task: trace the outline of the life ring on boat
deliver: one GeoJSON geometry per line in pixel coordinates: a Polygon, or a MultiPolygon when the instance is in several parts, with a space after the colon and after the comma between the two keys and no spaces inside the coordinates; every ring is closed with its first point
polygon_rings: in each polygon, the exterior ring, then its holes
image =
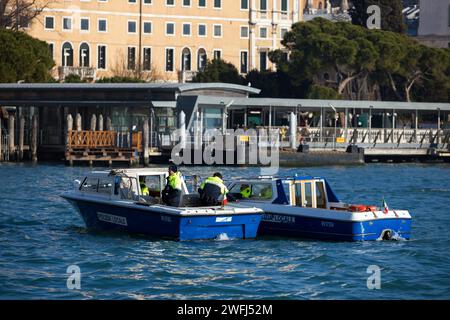
{"type": "Polygon", "coordinates": [[[355,212],[363,212],[376,211],[376,207],[372,205],[354,204],[353,204],[349,206],[350,211],[355,212]]]}
{"type": "Polygon", "coordinates": [[[355,212],[362,212],[366,211],[366,207],[365,205],[357,204],[353,204],[349,206],[350,211],[355,212]]]}

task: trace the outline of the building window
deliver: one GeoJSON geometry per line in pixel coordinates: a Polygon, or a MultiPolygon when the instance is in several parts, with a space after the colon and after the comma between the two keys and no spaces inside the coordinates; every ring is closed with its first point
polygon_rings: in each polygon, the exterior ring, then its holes
{"type": "Polygon", "coordinates": [[[206,25],[204,24],[199,24],[198,27],[198,36],[205,37],[206,35],[206,25]]]}
{"type": "Polygon", "coordinates": [[[127,68],[129,70],[135,70],[136,66],[136,48],[134,47],[128,47],[128,51],[127,68]]]}
{"type": "Polygon", "coordinates": [[[62,47],[62,66],[73,66],[73,48],[71,44],[67,42],[65,42],[62,47]]]}
{"type": "Polygon", "coordinates": [[[206,67],[207,61],[207,56],[206,51],[202,48],[198,50],[198,55],[197,59],[198,71],[202,71],[206,67]]]}
{"type": "Polygon", "coordinates": [[[135,4],[136,4],[136,0],[128,0],[128,3],[135,4]]]}
{"type": "Polygon", "coordinates": [[[288,31],[288,29],[286,28],[281,28],[280,34],[282,39],[283,39],[285,35],[288,31]]]}
{"type": "Polygon", "coordinates": [[[54,59],[54,45],[53,43],[49,43],[48,46],[52,59],[54,59]]]}
{"type": "Polygon", "coordinates": [[[202,7],[202,8],[206,7],[206,0],[199,0],[198,3],[198,7],[202,7]]]}
{"type": "Polygon", "coordinates": [[[151,48],[143,48],[143,70],[146,71],[150,71],[151,69],[151,48]]]}
{"type": "Polygon", "coordinates": [[[45,17],[45,29],[49,30],[53,30],[54,28],[54,17],[45,17]]]}
{"type": "Polygon", "coordinates": [[[285,13],[288,11],[288,0],[281,0],[281,10],[284,14],[285,13]]]}
{"type": "Polygon", "coordinates": [[[170,48],[167,48],[166,51],[166,69],[165,67],[166,72],[173,72],[174,68],[174,49],[170,48]]]}
{"type": "Polygon", "coordinates": [[[128,33],[136,33],[136,21],[128,21],[128,33]]]}
{"type": "Polygon", "coordinates": [[[71,30],[72,28],[72,18],[70,17],[63,17],[63,30],[71,30]]]}
{"type": "Polygon", "coordinates": [[[261,27],[260,30],[260,38],[264,38],[263,39],[267,38],[267,28],[265,27],[261,27]]]}
{"type": "Polygon", "coordinates": [[[241,9],[244,10],[248,10],[249,6],[248,5],[248,0],[241,0],[241,9]]]}
{"type": "Polygon", "coordinates": [[[246,51],[242,51],[240,54],[240,73],[245,74],[248,72],[248,52],[246,51]]]}
{"type": "Polygon", "coordinates": [[[166,0],[166,5],[169,6],[174,6],[175,4],[175,0],[166,0]]]}
{"type": "Polygon", "coordinates": [[[249,30],[248,26],[241,26],[240,31],[240,37],[243,38],[248,38],[249,36],[249,30]]]}
{"type": "Polygon", "coordinates": [[[106,46],[102,45],[99,45],[98,48],[98,69],[106,69],[106,46]]]}
{"type": "Polygon", "coordinates": [[[260,0],[260,10],[263,11],[267,11],[267,0],[260,0]]]}
{"type": "Polygon", "coordinates": [[[152,4],[152,0],[144,0],[144,4],[147,5],[151,5],[152,4]]]}
{"type": "Polygon", "coordinates": [[[79,66],[82,67],[89,67],[90,65],[90,51],[89,46],[87,43],[83,43],[80,45],[79,54],[79,66]]]}
{"type": "Polygon", "coordinates": [[[222,37],[222,25],[214,25],[213,34],[214,37],[222,37]]]}
{"type": "Polygon", "coordinates": [[[107,32],[107,20],[105,19],[99,19],[98,22],[98,31],[101,32],[107,32]]]}
{"type": "Polygon", "coordinates": [[[143,33],[146,34],[151,34],[152,32],[152,23],[150,22],[144,22],[143,25],[143,33]]]}
{"type": "Polygon", "coordinates": [[[166,35],[170,35],[171,36],[175,34],[175,24],[171,22],[167,23],[166,24],[166,35]]]}
{"type": "Polygon", "coordinates": [[[183,36],[190,36],[191,34],[191,24],[187,23],[184,23],[183,26],[183,36]]]}
{"type": "Polygon", "coordinates": [[[213,53],[213,59],[216,60],[220,60],[221,58],[221,52],[222,54],[221,50],[214,50],[213,53]]]}
{"type": "Polygon", "coordinates": [[[189,48],[184,48],[182,52],[182,67],[181,65],[182,71],[191,71],[191,52],[189,48]]]}
{"type": "Polygon", "coordinates": [[[214,0],[214,8],[221,8],[221,0],[214,0]]]}
{"type": "Polygon", "coordinates": [[[267,52],[265,51],[261,51],[260,54],[260,71],[266,71],[267,69],[267,52]]]}
{"type": "Polygon", "coordinates": [[[182,0],[183,2],[182,3],[184,7],[190,7],[191,5],[191,0],[182,0]]]}
{"type": "Polygon", "coordinates": [[[80,30],[83,31],[89,31],[89,19],[87,18],[81,18],[80,21],[80,30]]]}

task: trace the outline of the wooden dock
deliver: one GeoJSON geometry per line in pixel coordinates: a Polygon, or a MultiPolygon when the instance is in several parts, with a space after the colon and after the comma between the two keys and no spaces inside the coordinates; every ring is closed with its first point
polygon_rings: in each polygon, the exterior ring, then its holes
{"type": "Polygon", "coordinates": [[[131,166],[139,161],[139,154],[142,150],[141,146],[142,142],[141,132],[137,132],[133,133],[131,147],[121,147],[117,146],[117,132],[113,131],[79,131],[69,130],[67,136],[68,140],[65,155],[66,162],[70,165],[86,163],[91,166],[97,163],[105,164],[106,163],[111,166],[115,163],[126,163],[131,166]]]}

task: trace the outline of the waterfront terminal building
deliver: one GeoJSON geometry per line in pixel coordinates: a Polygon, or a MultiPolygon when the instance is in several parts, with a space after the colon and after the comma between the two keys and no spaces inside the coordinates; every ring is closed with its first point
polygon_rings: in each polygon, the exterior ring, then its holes
{"type": "Polygon", "coordinates": [[[72,161],[103,162],[126,161],[130,162],[141,161],[148,162],[150,157],[167,155],[179,141],[172,133],[177,129],[182,129],[193,137],[200,136],[205,147],[209,142],[204,135],[210,129],[216,129],[224,133],[228,129],[258,130],[279,129],[280,149],[294,151],[345,151],[351,146],[363,147],[365,156],[380,159],[384,157],[411,158],[438,157],[450,159],[450,103],[415,103],[380,101],[361,101],[258,98],[259,90],[248,86],[219,83],[194,83],[80,84],[57,84],[0,84],[0,103],[2,112],[0,116],[0,155],[2,160],[50,158],[72,161]]]}

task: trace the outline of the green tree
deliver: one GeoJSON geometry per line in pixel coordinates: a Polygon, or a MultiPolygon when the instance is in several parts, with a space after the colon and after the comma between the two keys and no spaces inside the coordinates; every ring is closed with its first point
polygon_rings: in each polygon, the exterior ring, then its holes
{"type": "Polygon", "coordinates": [[[235,66],[231,63],[226,62],[220,59],[215,59],[208,62],[204,70],[197,73],[191,82],[219,82],[237,84],[242,84],[243,80],[235,66]]]}
{"type": "MultiPolygon", "coordinates": [[[[403,34],[379,30],[368,30],[359,26],[343,22],[334,23],[320,18],[316,18],[310,22],[293,24],[291,32],[286,33],[282,43],[290,53],[288,61],[283,50],[274,51],[269,55],[271,60],[277,65],[277,69],[288,75],[293,88],[307,82],[333,88],[338,95],[350,99],[371,99],[378,96],[377,92],[383,93],[383,97],[394,97],[400,101],[411,101],[418,97],[423,100],[425,92],[438,94],[440,101],[448,101],[448,94],[445,94],[450,78],[450,62],[449,49],[437,49],[424,46],[413,39],[403,34]],[[324,73],[334,74],[333,80],[322,81],[324,73]],[[424,85],[435,89],[427,89],[423,89],[424,85]]],[[[317,88],[309,88],[308,95],[318,94],[317,88]]]]}
{"type": "Polygon", "coordinates": [[[87,81],[83,79],[78,75],[74,74],[70,74],[64,78],[64,82],[67,83],[86,83],[87,81]]]}
{"type": "Polygon", "coordinates": [[[307,97],[309,99],[315,99],[336,100],[340,100],[342,96],[338,94],[334,89],[327,87],[316,85],[312,85],[309,90],[307,97]]]}
{"type": "Polygon", "coordinates": [[[0,82],[17,82],[22,80],[26,82],[48,82],[51,78],[50,71],[54,65],[54,63],[47,43],[36,39],[24,33],[0,28],[0,82]]]}
{"type": "Polygon", "coordinates": [[[367,8],[372,5],[376,5],[380,7],[381,11],[381,29],[385,31],[390,31],[400,33],[406,33],[406,25],[404,21],[402,11],[403,5],[401,0],[359,0],[357,1],[353,1],[353,6],[350,10],[351,15],[353,24],[365,27],[367,26],[367,22],[369,17],[367,13],[367,8]]]}
{"type": "Polygon", "coordinates": [[[281,70],[274,71],[264,71],[252,70],[246,75],[244,84],[249,84],[253,87],[260,89],[262,91],[256,96],[260,97],[283,98],[304,98],[311,82],[306,80],[297,86],[293,86],[292,82],[288,74],[287,74],[281,70]]]}
{"type": "Polygon", "coordinates": [[[366,37],[367,30],[351,24],[343,22],[334,23],[322,18],[317,18],[310,22],[293,24],[291,31],[286,34],[282,43],[290,52],[290,59],[286,60],[281,50],[275,51],[270,56],[280,69],[289,74],[294,86],[301,85],[306,79],[313,83],[315,78],[321,71],[330,70],[337,74],[337,91],[340,96],[347,89],[350,83],[359,78],[364,79],[375,69],[378,53],[375,46],[366,37]]]}

